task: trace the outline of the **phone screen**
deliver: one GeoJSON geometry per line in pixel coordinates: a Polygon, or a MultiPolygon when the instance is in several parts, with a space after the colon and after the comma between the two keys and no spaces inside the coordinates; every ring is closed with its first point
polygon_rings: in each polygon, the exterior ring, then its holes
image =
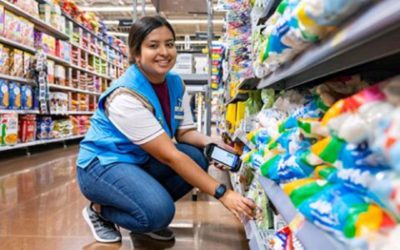
{"type": "Polygon", "coordinates": [[[238,159],[238,156],[232,153],[217,147],[214,147],[213,152],[212,150],[211,158],[212,158],[226,165],[231,167],[235,166],[236,163],[238,159]]]}

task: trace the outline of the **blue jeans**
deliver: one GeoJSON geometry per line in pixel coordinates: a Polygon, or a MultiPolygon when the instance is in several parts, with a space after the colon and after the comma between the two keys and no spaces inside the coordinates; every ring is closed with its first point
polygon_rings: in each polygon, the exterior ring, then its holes
{"type": "MultiPolygon", "coordinates": [[[[140,233],[156,231],[167,227],[173,219],[175,212],[174,202],[182,197],[192,189],[192,186],[186,182],[169,167],[161,163],[152,157],[146,164],[140,166],[131,164],[120,163],[104,166],[100,165],[98,160],[93,161],[86,169],[77,168],[77,177],[81,191],[87,199],[102,206],[101,211],[101,216],[114,223],[135,233],[140,233]]],[[[193,146],[185,144],[176,144],[177,149],[184,153],[194,160],[205,172],[208,168],[208,162],[200,150],[193,146]]]]}

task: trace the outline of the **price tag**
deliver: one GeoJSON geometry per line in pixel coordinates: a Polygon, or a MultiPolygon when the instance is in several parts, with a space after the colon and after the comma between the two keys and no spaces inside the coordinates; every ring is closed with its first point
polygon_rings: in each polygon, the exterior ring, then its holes
{"type": "Polygon", "coordinates": [[[289,224],[289,228],[290,228],[292,232],[296,234],[303,226],[305,222],[305,217],[301,214],[299,212],[289,224]]]}

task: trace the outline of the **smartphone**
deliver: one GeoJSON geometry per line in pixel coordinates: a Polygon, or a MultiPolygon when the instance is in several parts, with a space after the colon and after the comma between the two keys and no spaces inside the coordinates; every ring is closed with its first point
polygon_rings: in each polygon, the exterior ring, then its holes
{"type": "Polygon", "coordinates": [[[241,165],[241,161],[240,156],[227,150],[220,147],[213,143],[211,143],[206,146],[204,150],[205,155],[208,160],[213,160],[229,167],[230,171],[235,172],[239,170],[241,165]]]}

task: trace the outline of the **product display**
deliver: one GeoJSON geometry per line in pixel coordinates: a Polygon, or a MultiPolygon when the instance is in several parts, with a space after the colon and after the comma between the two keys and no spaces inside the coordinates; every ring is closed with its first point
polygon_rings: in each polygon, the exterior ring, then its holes
{"type": "MultiPolygon", "coordinates": [[[[343,35],[351,37],[350,33],[341,33],[340,29],[372,8],[394,6],[386,1],[377,2],[364,0],[360,1],[297,0],[267,1],[256,0],[247,2],[219,1],[219,8],[251,11],[251,17],[251,51],[252,69],[262,86],[269,86],[262,82],[267,76],[270,87],[257,90],[246,82],[251,82],[251,76],[240,80],[239,89],[247,89],[247,96],[243,98],[246,104],[243,116],[238,111],[242,101],[226,102],[225,123],[229,140],[242,147],[242,166],[237,174],[232,174],[232,184],[257,201],[256,181],[249,181],[248,176],[252,176],[251,180],[261,180],[260,192],[266,194],[276,208],[266,208],[282,214],[289,227],[283,229],[275,227],[275,237],[265,236],[264,241],[269,242],[271,249],[304,249],[299,245],[293,244],[292,235],[297,235],[305,249],[382,249],[387,245],[382,241],[389,235],[398,235],[399,204],[398,200],[400,147],[399,140],[399,96],[400,81],[398,69],[386,74],[368,64],[371,75],[361,68],[353,70],[356,74],[350,76],[345,73],[337,74],[329,79],[319,80],[324,73],[315,77],[311,71],[304,70],[313,67],[310,60],[318,47],[333,48],[342,41],[343,35]],[[325,231],[332,239],[327,241],[323,233],[319,236],[310,232],[325,231]],[[290,206],[282,201],[287,196],[291,202],[290,206]],[[285,79],[291,80],[291,85],[285,86],[285,79]],[[308,223],[315,225],[315,230],[311,231],[308,223]],[[301,61],[295,67],[290,65],[297,60],[301,61]],[[308,55],[299,58],[303,53],[308,55]]],[[[237,43],[246,44],[248,40],[236,34],[237,43]]],[[[266,228],[258,223],[258,231],[263,232],[266,228]]],[[[237,73],[230,68],[230,78],[237,73]]],[[[335,57],[326,51],[325,58],[335,57]]],[[[324,68],[315,68],[320,72],[324,72],[324,68]]],[[[255,247],[250,239],[250,249],[255,247]]],[[[264,249],[260,242],[257,249],[264,249]]],[[[241,23],[247,18],[242,16],[241,23]]],[[[262,218],[269,218],[265,213],[262,218]]],[[[227,38],[230,32],[227,28],[227,38]]]]}
{"type": "MultiPolygon", "coordinates": [[[[101,95],[111,86],[125,86],[125,80],[113,82],[123,75],[134,59],[149,82],[159,79],[161,69],[173,62],[176,48],[177,56],[172,71],[180,76],[190,100],[190,107],[197,130],[215,136],[234,148],[236,153],[218,141],[208,144],[202,151],[207,160],[216,164],[214,171],[224,171],[211,191],[211,200],[204,203],[185,205],[184,218],[193,221],[200,230],[214,223],[222,229],[217,232],[196,235],[193,240],[197,248],[228,249],[248,243],[250,250],[394,250],[399,249],[400,225],[400,75],[399,64],[400,0],[229,0],[207,1],[206,10],[199,10],[200,2],[170,1],[157,7],[156,1],[143,1],[143,12],[133,14],[132,10],[140,4],[125,0],[109,3],[99,1],[67,0],[0,0],[0,150],[6,158],[10,150],[17,158],[20,151],[30,157],[32,147],[39,145],[46,151],[45,144],[58,142],[64,149],[84,138],[90,126],[106,128],[104,121],[111,119],[106,140],[92,130],[98,137],[87,136],[83,147],[75,145],[62,152],[46,155],[46,165],[32,158],[23,161],[27,164],[35,163],[33,171],[24,166],[16,167],[17,174],[8,174],[15,159],[5,164],[7,176],[0,176],[0,211],[13,220],[4,224],[4,235],[13,235],[12,224],[20,225],[21,204],[29,204],[33,232],[22,232],[21,243],[4,238],[0,246],[23,248],[43,226],[33,227],[34,223],[43,221],[42,214],[46,214],[46,231],[51,239],[59,239],[61,235],[53,235],[64,221],[68,229],[77,220],[63,217],[58,208],[76,200],[76,178],[83,177],[76,170],[76,155],[73,150],[80,148],[83,155],[92,154],[90,170],[97,170],[94,158],[98,157],[101,165],[108,165],[99,152],[115,138],[120,158],[148,163],[138,146],[129,144],[131,134],[118,127],[124,118],[113,120],[117,116],[112,109],[120,106],[101,95]],[[174,30],[175,44],[147,43],[145,53],[132,54],[136,38],[129,34],[132,20],[157,13],[166,16],[174,30]],[[223,201],[240,195],[254,202],[254,219],[233,210],[233,215],[228,217],[230,207],[223,201]],[[60,216],[55,225],[50,225],[48,215],[55,212],[60,216]],[[142,66],[158,68],[154,80],[142,66]],[[240,236],[219,240],[220,235],[237,231],[240,236]],[[99,101],[106,112],[96,111],[99,101]],[[38,199],[32,192],[45,190],[38,199]],[[219,199],[226,208],[213,206],[219,199]],[[50,157],[61,155],[61,160],[49,161],[50,157]],[[218,212],[218,216],[207,216],[220,208],[225,209],[218,212]],[[206,224],[197,220],[206,214],[206,224]],[[61,203],[55,205],[50,203],[54,199],[61,203]],[[211,205],[212,209],[197,208],[211,205]],[[201,242],[212,239],[212,244],[201,242]],[[36,207],[44,210],[37,214],[36,207]]],[[[177,128],[176,141],[182,143],[190,141],[188,116],[182,112],[189,104],[170,88],[166,100],[152,94],[151,90],[126,83],[132,89],[152,105],[157,119],[168,134],[177,128]],[[164,102],[171,101],[172,123],[167,125],[162,115],[165,111],[164,102]]],[[[176,235],[176,248],[181,248],[182,231],[171,227],[176,235]]],[[[176,206],[176,212],[182,212],[181,206],[176,206]]],[[[198,199],[193,190],[192,199],[198,199]]],[[[121,237],[124,246],[127,237],[121,237]]],[[[172,86],[167,77],[168,89],[172,86]]],[[[151,138],[140,138],[147,142],[151,138]]]]}
{"type": "Polygon", "coordinates": [[[76,4],[72,1],[49,1],[41,2],[34,0],[19,0],[0,3],[0,34],[2,38],[0,42],[0,114],[4,115],[3,124],[3,145],[10,145],[18,143],[28,143],[36,140],[48,140],[56,138],[67,138],[73,135],[83,135],[88,127],[88,122],[85,116],[78,116],[75,123],[68,116],[78,114],[91,115],[96,108],[97,98],[110,84],[112,80],[120,76],[127,64],[126,47],[119,39],[115,39],[108,35],[107,31],[96,16],[79,10],[76,4]],[[13,135],[14,129],[17,136],[12,141],[13,135]]]}

